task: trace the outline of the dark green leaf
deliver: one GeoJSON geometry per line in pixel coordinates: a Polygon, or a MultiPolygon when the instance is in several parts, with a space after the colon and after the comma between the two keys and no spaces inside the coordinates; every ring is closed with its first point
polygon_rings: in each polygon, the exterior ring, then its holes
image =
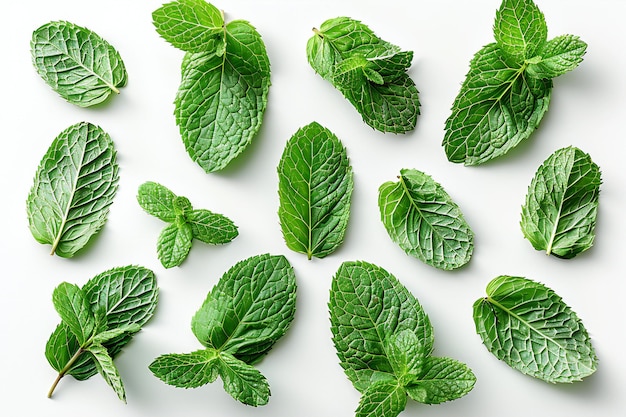
{"type": "Polygon", "coordinates": [[[522,63],[527,59],[534,57],[538,49],[547,40],[547,27],[543,13],[538,8],[532,0],[503,0],[502,4],[497,12],[494,27],[494,36],[500,48],[517,63],[522,63]]]}
{"type": "Polygon", "coordinates": [[[413,400],[426,404],[436,404],[457,399],[465,395],[471,391],[476,381],[476,378],[472,371],[464,364],[453,359],[430,356],[424,363],[422,376],[413,383],[406,386],[408,394],[413,400]]]}
{"type": "Polygon", "coordinates": [[[378,381],[370,385],[365,391],[362,396],[358,407],[355,413],[356,417],[394,417],[398,415],[405,409],[407,401],[407,394],[404,388],[395,381],[378,381]]]}

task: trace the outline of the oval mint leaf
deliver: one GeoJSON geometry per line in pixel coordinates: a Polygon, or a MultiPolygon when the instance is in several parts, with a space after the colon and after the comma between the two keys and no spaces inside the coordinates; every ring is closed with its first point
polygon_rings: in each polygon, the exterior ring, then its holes
{"type": "Polygon", "coordinates": [[[125,86],[127,82],[127,73],[120,55],[109,43],[91,30],[66,21],[57,21],[45,24],[34,31],[31,42],[31,53],[33,63],[38,73],[50,87],[69,102],[82,107],[92,106],[106,100],[112,92],[119,93],[119,88],[125,86]]]}
{"type": "Polygon", "coordinates": [[[476,301],[473,307],[476,330],[488,350],[511,367],[525,374],[553,383],[573,382],[589,376],[596,370],[597,358],[587,331],[578,317],[553,290],[539,283],[521,277],[499,276],[490,282],[487,287],[487,296],[476,301]]]}
{"type": "Polygon", "coordinates": [[[343,241],[350,212],[350,201],[353,188],[352,170],[344,147],[339,139],[329,130],[317,123],[313,122],[297,131],[287,143],[278,166],[279,185],[278,189],[280,204],[278,212],[283,236],[288,247],[296,252],[305,253],[310,260],[312,256],[322,258],[335,251],[343,241]]]}
{"type": "Polygon", "coordinates": [[[532,244],[535,249],[563,258],[571,258],[590,248],[593,244],[601,181],[601,173],[599,167],[592,161],[590,156],[576,147],[567,147],[556,151],[539,167],[529,187],[520,222],[523,234],[532,244]]]}
{"type": "Polygon", "coordinates": [[[452,200],[443,188],[428,175],[413,169],[402,169],[398,182],[386,182],[379,188],[379,205],[382,221],[392,240],[396,243],[408,254],[417,258],[430,265],[440,269],[449,270],[458,268],[469,262],[473,251],[473,233],[463,216],[458,206],[452,200]]]}
{"type": "Polygon", "coordinates": [[[64,257],[71,257],[84,246],[105,224],[110,206],[117,191],[118,175],[118,168],[114,146],[108,134],[99,127],[88,123],[83,122],[69,127],[57,136],[44,156],[37,170],[34,181],[27,200],[27,212],[31,233],[38,242],[52,245],[51,253],[64,257]]]}

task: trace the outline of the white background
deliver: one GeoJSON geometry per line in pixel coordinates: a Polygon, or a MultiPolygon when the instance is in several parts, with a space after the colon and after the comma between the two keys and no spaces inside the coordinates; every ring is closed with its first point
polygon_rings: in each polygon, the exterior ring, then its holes
{"type": "Polygon", "coordinates": [[[250,147],[221,173],[207,174],[187,156],[172,115],[183,53],[159,38],[151,22],[151,13],[162,1],[39,0],[3,3],[0,134],[3,155],[0,170],[3,230],[0,248],[3,284],[0,293],[0,415],[93,416],[352,416],[360,398],[340,368],[331,339],[327,306],[331,278],[343,261],[359,259],[374,263],[394,274],[421,301],[435,328],[435,355],[453,357],[468,364],[478,377],[474,390],[460,400],[430,407],[410,401],[403,415],[436,416],[626,416],[624,341],[624,255],[625,219],[624,118],[626,111],[626,57],[624,53],[626,4],[620,0],[537,1],[548,21],[549,37],[567,33],[579,35],[589,46],[584,62],[574,71],[555,79],[550,109],[533,137],[499,160],[474,168],[448,163],[441,145],[446,117],[475,52],[493,40],[492,27],[499,0],[463,1],[326,1],[215,1],[229,19],[248,19],[264,37],[272,67],[272,85],[263,125],[250,147]],[[270,404],[255,409],[233,401],[223,390],[220,381],[190,391],[165,385],[151,374],[147,367],[159,354],[191,351],[201,347],[190,330],[190,320],[208,292],[226,270],[240,259],[266,252],[285,255],[294,267],[298,282],[297,314],[288,333],[258,366],[271,385],[270,404]],[[124,405],[98,375],[83,383],[64,377],[51,400],[45,396],[56,375],[44,357],[45,343],[59,320],[50,300],[53,289],[63,280],[81,285],[103,270],[132,263],[155,270],[161,297],[155,316],[115,360],[127,389],[128,405],[124,405]],[[502,274],[523,276],[545,283],[562,296],[587,326],[600,360],[597,372],[582,382],[554,386],[519,373],[490,355],[475,332],[471,306],[491,279],[502,274]],[[71,260],[48,255],[50,247],[38,244],[29,232],[24,204],[38,164],[56,135],[79,120],[98,124],[111,135],[119,155],[120,183],[106,226],[87,248],[71,260]],[[422,104],[417,130],[405,135],[384,134],[371,130],[339,92],[313,72],[306,59],[305,46],[313,27],[342,14],[364,21],[382,38],[416,53],[410,72],[418,87],[422,104]],[[332,130],[345,144],[354,169],[355,187],[346,239],[338,251],[324,259],[311,261],[285,247],[278,222],[277,167],[285,142],[300,127],[315,120],[332,130]],[[603,180],[594,248],[571,260],[559,260],[534,250],[519,229],[520,208],[535,170],[554,150],[571,145],[581,147],[601,167],[603,180]],[[390,240],[378,216],[377,197],[379,184],[395,178],[401,168],[417,168],[433,176],[460,206],[475,234],[475,253],[468,266],[454,272],[439,271],[408,256],[390,240]],[[96,31],[119,51],[129,72],[129,85],[105,105],[85,110],[65,102],[40,79],[31,63],[29,43],[33,29],[52,20],[68,20],[96,31]],[[196,242],[183,266],[166,271],[157,260],[155,246],[163,222],[143,212],[134,198],[139,184],[154,180],[189,198],[195,206],[227,215],[239,226],[240,236],[226,246],[214,247],[196,242]]]}

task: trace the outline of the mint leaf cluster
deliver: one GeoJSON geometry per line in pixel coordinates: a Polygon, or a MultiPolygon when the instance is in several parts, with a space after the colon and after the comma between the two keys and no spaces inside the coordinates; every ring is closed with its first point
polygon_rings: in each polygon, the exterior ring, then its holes
{"type": "Polygon", "coordinates": [[[181,67],[181,81],[175,100],[175,116],[185,148],[192,159],[207,172],[219,171],[225,167],[246,148],[260,128],[266,107],[270,83],[270,62],[261,36],[248,21],[236,20],[226,23],[222,12],[213,5],[202,0],[177,0],[166,4],[153,12],[153,23],[158,33],[172,45],[186,52],[181,67]]]}
{"type": "Polygon", "coordinates": [[[417,88],[407,72],[413,58],[413,51],[402,51],[399,47],[381,39],[367,26],[359,21],[346,17],[337,17],[324,21],[319,29],[314,29],[314,36],[310,38],[307,44],[307,57],[312,68],[322,77],[333,84],[356,109],[368,125],[381,132],[403,133],[414,130],[419,112],[419,101],[417,88]]]}
{"type": "Polygon", "coordinates": [[[436,404],[462,397],[472,389],[475,383],[475,376],[466,365],[453,359],[433,356],[434,335],[431,323],[417,299],[392,275],[378,266],[363,261],[343,262],[333,278],[331,286],[329,305],[333,341],[342,367],[355,388],[363,394],[356,412],[356,417],[375,416],[394,417],[404,410],[408,398],[427,404],[436,404]]]}
{"type": "Polygon", "coordinates": [[[295,273],[285,256],[264,254],[251,257],[239,262],[226,272],[213,288],[191,322],[192,331],[204,348],[190,353],[161,355],[148,366],[153,374],[167,384],[182,388],[195,388],[214,382],[218,376],[222,379],[224,389],[236,400],[251,406],[265,405],[269,400],[270,390],[268,381],[253,365],[262,359],[286,332],[295,314],[296,288],[295,273]]]}
{"type": "Polygon", "coordinates": [[[157,243],[157,255],[163,266],[167,268],[178,266],[187,258],[194,239],[213,245],[228,243],[238,236],[237,226],[228,218],[224,216],[205,209],[194,209],[186,197],[178,196],[162,185],[154,182],[146,182],[139,187],[137,198],[139,205],[148,213],[168,223],[159,235],[157,243]]]}
{"type": "Polygon", "coordinates": [[[452,107],[452,112],[446,122],[443,144],[448,161],[470,165],[478,165],[505,154],[534,132],[548,108],[552,87],[552,79],[576,68],[583,58],[587,45],[575,35],[564,35],[548,40],[546,22],[543,14],[532,0],[504,0],[497,12],[494,27],[495,42],[487,45],[477,52],[471,62],[469,71],[452,107]]]}

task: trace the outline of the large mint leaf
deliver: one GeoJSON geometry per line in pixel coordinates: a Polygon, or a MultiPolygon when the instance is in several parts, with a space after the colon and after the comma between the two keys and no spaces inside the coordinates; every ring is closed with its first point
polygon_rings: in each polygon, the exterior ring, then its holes
{"type": "Polygon", "coordinates": [[[333,341],[341,364],[346,374],[357,390],[363,392],[375,381],[388,381],[396,379],[394,368],[387,355],[389,334],[399,334],[406,329],[412,331],[420,341],[422,354],[428,356],[433,350],[433,331],[429,320],[418,301],[395,277],[380,267],[369,263],[357,261],[343,263],[333,278],[331,286],[329,306],[333,341]]]}
{"type": "Polygon", "coordinates": [[[532,0],[503,0],[501,5],[497,12],[494,27],[494,36],[499,47],[517,63],[522,63],[527,59],[534,57],[536,52],[539,48],[547,39],[547,27],[543,13],[538,8],[532,0]]]}
{"type": "Polygon", "coordinates": [[[379,188],[379,205],[382,221],[391,239],[407,253],[434,267],[446,270],[458,268],[469,262],[473,251],[473,233],[458,207],[442,187],[429,176],[417,170],[403,168],[398,182],[386,182],[379,188]]]}
{"type": "Polygon", "coordinates": [[[313,256],[322,258],[335,251],[343,241],[349,217],[351,196],[353,188],[352,170],[347,157],[346,150],[338,138],[331,131],[314,122],[297,131],[287,143],[278,166],[279,185],[278,190],[280,202],[278,213],[284,239],[288,247],[294,251],[307,254],[309,260],[313,256]]]}
{"type": "Polygon", "coordinates": [[[208,295],[201,308],[197,311],[192,320],[192,330],[200,342],[207,347],[231,354],[247,363],[252,364],[261,358],[287,330],[295,314],[296,284],[293,268],[284,256],[264,254],[251,257],[237,263],[225,273],[208,295]]]}
{"type": "Polygon", "coordinates": [[[556,150],[538,169],[529,187],[525,203],[522,208],[521,227],[524,235],[532,244],[535,249],[564,258],[571,258],[591,247],[594,240],[594,233],[598,208],[601,179],[600,168],[592,161],[590,156],[574,146],[556,150]]]}
{"type": "Polygon", "coordinates": [[[183,61],[181,83],[175,99],[175,114],[182,138],[188,153],[206,172],[211,172],[221,170],[245,149],[260,128],[267,101],[270,84],[270,65],[265,46],[259,34],[248,22],[238,20],[228,23],[225,27],[225,51],[218,50],[196,53],[187,53],[183,61]]]}
{"type": "Polygon", "coordinates": [[[543,44],[541,48],[537,53],[537,57],[527,66],[527,71],[529,75],[537,78],[553,78],[559,76],[576,68],[582,61],[587,49],[587,44],[574,35],[561,35],[543,44]]]}
{"type": "Polygon", "coordinates": [[[597,358],[587,331],[575,313],[554,291],[542,284],[521,277],[499,276],[490,282],[487,287],[487,296],[479,299],[474,303],[474,318],[476,329],[487,349],[499,359],[523,373],[546,381],[556,383],[577,381],[592,374],[596,370],[597,358]]]}
{"type": "Polygon", "coordinates": [[[52,245],[51,252],[63,257],[71,257],[84,246],[105,224],[110,206],[116,193],[119,176],[114,146],[108,134],[97,126],[83,122],[71,126],[59,134],[54,140],[39,165],[27,201],[27,212],[31,233],[38,242],[52,245]]]}
{"type": "Polygon", "coordinates": [[[153,374],[167,384],[177,387],[184,388],[196,388],[214,382],[218,375],[218,356],[217,351],[210,349],[203,349],[191,353],[179,354],[171,354],[161,355],[150,364],[149,368],[153,374]]]}
{"type": "Polygon", "coordinates": [[[125,67],[119,53],[106,41],[91,30],[66,21],[58,21],[45,24],[34,31],[31,42],[31,52],[33,63],[39,74],[50,87],[68,101],[82,107],[87,107],[103,102],[112,92],[119,93],[119,88],[125,86],[127,82],[127,75],[125,67]]]}

